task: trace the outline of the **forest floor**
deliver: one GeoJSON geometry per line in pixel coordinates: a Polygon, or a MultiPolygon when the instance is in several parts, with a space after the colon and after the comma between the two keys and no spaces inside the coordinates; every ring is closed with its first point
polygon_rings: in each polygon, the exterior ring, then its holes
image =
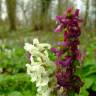
{"type": "MultiPolygon", "coordinates": [[[[55,39],[52,39],[53,33],[51,32],[42,32],[40,31],[32,32],[29,30],[28,30],[22,29],[24,30],[19,30],[15,32],[1,31],[0,32],[1,36],[0,34],[0,96],[35,96],[36,90],[35,84],[31,83],[30,79],[27,75],[26,70],[26,66],[25,68],[26,63],[28,63],[26,51],[24,49],[24,44],[25,42],[32,43],[32,41],[34,38],[38,38],[39,39],[41,43],[43,43],[47,42],[47,43],[51,42],[51,43],[55,42],[55,39]]],[[[56,38],[55,35],[54,37],[56,38]]]]}
{"type": "MultiPolygon", "coordinates": [[[[27,55],[23,47],[24,47],[24,43],[27,42],[32,43],[32,41],[34,38],[38,38],[39,39],[41,43],[51,43],[53,47],[54,46],[55,46],[57,41],[60,39],[62,39],[62,33],[58,34],[60,33],[49,32],[41,31],[30,32],[32,31],[29,29],[21,29],[15,32],[1,31],[0,32],[0,96],[35,96],[36,90],[35,84],[31,83],[30,79],[27,75],[26,72],[26,68],[25,66],[27,62],[28,64],[27,55]]],[[[87,53],[86,59],[84,63],[88,64],[91,63],[96,63],[96,51],[95,53],[96,46],[96,42],[94,42],[96,39],[96,37],[93,37],[90,34],[90,37],[86,36],[88,37],[81,36],[81,46],[80,44],[81,51],[86,50],[86,55],[87,53]],[[92,37],[92,38],[94,39],[88,39],[92,37]]]]}

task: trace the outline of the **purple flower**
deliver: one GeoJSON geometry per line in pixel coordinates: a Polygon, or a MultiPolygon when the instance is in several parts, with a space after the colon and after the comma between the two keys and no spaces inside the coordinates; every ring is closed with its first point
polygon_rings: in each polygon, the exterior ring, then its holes
{"type": "Polygon", "coordinates": [[[55,32],[61,32],[63,28],[63,24],[60,24],[60,26],[59,24],[55,30],[55,32]]]}
{"type": "MultiPolygon", "coordinates": [[[[60,23],[59,24],[55,30],[55,32],[61,32],[64,28],[64,40],[59,42],[58,41],[58,45],[60,48],[59,50],[55,49],[52,49],[53,51],[56,55],[56,57],[57,57],[55,62],[57,66],[57,75],[56,73],[57,83],[60,85],[58,86],[62,86],[67,90],[73,89],[71,90],[77,93],[79,93],[80,89],[81,88],[83,84],[80,78],[81,77],[75,76],[75,71],[78,69],[76,69],[78,65],[74,64],[74,60],[75,61],[80,61],[81,57],[80,50],[79,52],[78,45],[80,44],[79,37],[81,35],[81,31],[79,25],[80,21],[79,16],[79,9],[78,9],[74,12],[72,7],[71,7],[69,8],[68,8],[66,12],[65,12],[63,16],[56,16],[56,20],[60,23]]],[[[76,62],[78,63],[80,62],[76,62]]]]}
{"type": "Polygon", "coordinates": [[[73,7],[68,7],[67,10],[67,14],[70,13],[72,13],[73,9],[73,7]]]}
{"type": "Polygon", "coordinates": [[[56,54],[58,51],[56,48],[51,48],[51,51],[56,54]]]}
{"type": "Polygon", "coordinates": [[[68,47],[69,43],[68,41],[64,41],[62,42],[58,42],[58,45],[61,46],[68,47]]]}
{"type": "Polygon", "coordinates": [[[70,66],[72,62],[72,58],[70,57],[66,57],[65,60],[60,60],[59,63],[61,65],[64,67],[69,67],[70,66]]]}
{"type": "Polygon", "coordinates": [[[77,10],[75,11],[74,16],[78,17],[79,15],[79,9],[75,9],[77,10]]]}
{"type": "Polygon", "coordinates": [[[62,20],[62,16],[56,16],[56,19],[60,24],[62,20]]]}

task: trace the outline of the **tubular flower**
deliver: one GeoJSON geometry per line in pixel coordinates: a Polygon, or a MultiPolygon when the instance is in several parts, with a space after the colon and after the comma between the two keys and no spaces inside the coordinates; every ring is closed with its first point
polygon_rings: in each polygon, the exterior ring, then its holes
{"type": "Polygon", "coordinates": [[[50,96],[52,90],[49,86],[50,79],[50,75],[51,73],[52,74],[53,70],[50,74],[50,72],[48,70],[49,67],[53,67],[52,64],[53,62],[49,59],[47,50],[51,48],[50,44],[43,43],[39,43],[38,39],[34,39],[33,42],[33,44],[25,43],[24,49],[29,52],[30,56],[30,60],[31,64],[26,64],[27,70],[28,75],[31,77],[31,81],[34,82],[36,82],[37,92],[36,96],[50,96]]]}
{"type": "Polygon", "coordinates": [[[64,31],[64,37],[63,41],[58,43],[58,47],[60,48],[53,48],[51,49],[55,54],[57,58],[56,60],[57,70],[56,74],[57,82],[60,87],[62,87],[67,90],[66,94],[67,93],[71,91],[78,93],[79,93],[80,89],[80,88],[83,84],[83,83],[80,78],[80,77],[75,75],[76,69],[77,71],[77,66],[81,64],[79,62],[80,58],[80,55],[81,57],[80,52],[78,46],[80,43],[79,39],[81,32],[79,25],[79,24],[81,21],[79,18],[79,12],[78,8],[74,13],[72,8],[68,8],[68,9],[64,14],[63,16],[57,16],[56,19],[59,23],[58,27],[55,29],[55,33],[56,32],[64,31]]]}

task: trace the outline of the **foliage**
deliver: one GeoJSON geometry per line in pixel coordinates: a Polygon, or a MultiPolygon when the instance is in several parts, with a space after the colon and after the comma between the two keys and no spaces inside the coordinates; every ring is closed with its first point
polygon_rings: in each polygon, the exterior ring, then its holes
{"type": "MultiPolygon", "coordinates": [[[[79,69],[78,74],[80,75],[84,82],[84,86],[81,88],[80,95],[78,96],[89,96],[90,91],[93,90],[91,91],[96,92],[96,63],[95,56],[91,54],[94,52],[94,46],[89,46],[91,47],[87,48],[87,55],[84,62],[84,65],[82,65],[83,67],[81,71],[79,69]]],[[[96,96],[96,93],[95,94],[96,96]]]]}
{"type": "MultiPolygon", "coordinates": [[[[25,64],[28,62],[26,58],[27,58],[27,54],[25,54],[25,50],[23,48],[24,45],[23,45],[26,40],[31,41],[34,35],[34,34],[30,32],[27,30],[23,29],[23,31],[22,29],[17,32],[16,32],[9,34],[9,32],[7,37],[4,36],[2,40],[0,40],[0,96],[35,96],[36,90],[35,84],[31,82],[30,83],[30,79],[26,74],[26,68],[25,64]],[[20,34],[19,33],[19,31],[22,31],[20,34]],[[32,35],[31,36],[31,37],[28,36],[32,35]],[[19,36],[17,37],[18,34],[19,36]],[[20,35],[20,39],[19,37],[20,35]],[[3,72],[2,70],[3,68],[3,72]]],[[[48,42],[49,37],[51,37],[49,31],[49,33],[45,35],[46,36],[42,39],[41,37],[40,39],[40,41],[44,41],[46,40],[48,42]]],[[[42,35],[43,34],[45,34],[43,31],[38,37],[42,35]]],[[[38,32],[35,32],[35,34],[36,36],[38,32]]],[[[4,34],[2,33],[2,35],[6,35],[4,34]]],[[[51,69],[50,70],[51,72],[51,69]]]]}
{"type": "Polygon", "coordinates": [[[6,45],[3,44],[0,48],[0,58],[1,56],[0,61],[1,61],[0,68],[3,68],[3,73],[7,73],[5,72],[12,74],[14,74],[23,72],[27,71],[25,69],[25,62],[28,61],[24,58],[26,58],[24,54],[24,50],[21,48],[12,48],[12,49],[6,45]]]}
{"type": "MultiPolygon", "coordinates": [[[[34,93],[35,88],[34,84],[30,82],[30,78],[28,76],[24,75],[26,70],[25,65],[27,62],[24,49],[23,48],[24,40],[31,41],[33,37],[39,37],[42,42],[52,42],[53,45],[53,41],[54,41],[58,38],[55,33],[55,36],[51,35],[54,33],[50,32],[30,32],[30,30],[29,30],[22,29],[18,31],[10,34],[11,33],[6,32],[2,30],[0,30],[2,33],[0,36],[3,37],[3,38],[2,42],[0,39],[0,68],[3,68],[7,70],[11,69],[10,70],[12,71],[5,71],[4,73],[0,73],[0,96],[15,96],[17,93],[17,96],[35,96],[34,93]],[[6,53],[9,49],[11,52],[10,52],[11,57],[6,53]],[[22,68],[23,70],[24,71],[20,72],[22,68]],[[6,42],[5,42],[4,38],[5,40],[6,37],[6,42]],[[12,82],[12,85],[9,84],[12,82]],[[40,37],[44,36],[42,37],[44,38],[40,38],[40,37]],[[4,50],[8,49],[7,50],[7,51],[4,50]],[[16,84],[16,86],[13,85],[16,84]],[[18,43],[17,41],[18,39],[18,43]],[[31,89],[32,87],[32,91],[31,89]],[[20,32],[22,33],[19,33],[20,32]],[[28,38],[25,38],[26,37],[28,38]],[[13,75],[10,75],[11,74],[13,75]],[[20,82],[22,83],[19,83],[20,82]]],[[[96,48],[96,38],[94,34],[94,41],[93,38],[91,33],[90,31],[90,37],[88,37],[89,34],[85,34],[87,35],[81,38],[82,42],[80,48],[82,51],[84,47],[86,50],[86,54],[87,54],[85,59],[84,60],[84,64],[80,66],[84,66],[83,69],[77,74],[84,74],[82,75],[81,75],[81,79],[85,80],[84,81],[84,85],[81,90],[79,96],[88,96],[88,91],[86,90],[92,88],[96,93],[96,51],[95,53],[94,48],[96,48]]],[[[55,55],[50,53],[49,56],[54,62],[55,59],[55,55]]]]}
{"type": "Polygon", "coordinates": [[[4,93],[4,96],[7,96],[5,95],[10,96],[26,96],[26,93],[28,96],[32,96],[35,95],[36,91],[36,89],[35,84],[30,82],[30,78],[25,74],[10,75],[9,75],[3,74],[5,75],[0,75],[0,96],[2,96],[4,93]]]}
{"type": "Polygon", "coordinates": [[[0,42],[0,62],[1,60],[0,65],[0,96],[35,96],[36,90],[35,84],[30,82],[30,78],[27,76],[25,72],[26,72],[26,68],[25,65],[27,61],[25,58],[26,58],[25,54],[23,53],[25,52],[23,48],[22,49],[21,44],[19,47],[19,44],[15,41],[14,43],[14,41],[9,43],[8,39],[7,42],[0,42]]]}

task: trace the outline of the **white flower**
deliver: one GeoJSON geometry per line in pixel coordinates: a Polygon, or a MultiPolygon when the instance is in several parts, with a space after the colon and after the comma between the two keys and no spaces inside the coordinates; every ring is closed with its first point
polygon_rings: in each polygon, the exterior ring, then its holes
{"type": "MultiPolygon", "coordinates": [[[[33,45],[28,43],[25,43],[24,49],[30,53],[31,54],[30,58],[31,64],[26,64],[27,70],[28,75],[31,77],[31,81],[34,82],[36,82],[37,92],[36,96],[50,96],[51,89],[49,88],[48,84],[50,81],[50,77],[49,79],[50,72],[48,72],[47,68],[48,66],[53,67],[51,64],[52,64],[52,61],[50,61],[49,56],[47,49],[50,49],[51,47],[51,45],[49,44],[43,43],[39,43],[38,39],[34,39],[33,41],[33,45]]],[[[51,74],[53,72],[52,70],[51,74]]]]}
{"type": "Polygon", "coordinates": [[[50,96],[51,89],[46,85],[47,86],[40,87],[37,89],[38,95],[35,95],[38,96],[40,95],[41,96],[50,96]]]}
{"type": "Polygon", "coordinates": [[[38,39],[36,37],[33,41],[33,45],[38,45],[39,43],[38,39]]]}
{"type": "Polygon", "coordinates": [[[32,55],[30,56],[31,65],[36,65],[37,64],[38,65],[38,64],[41,65],[42,64],[42,61],[40,57],[36,57],[36,61],[34,59],[32,55]],[[37,62],[36,62],[37,61],[37,62]]]}
{"type": "Polygon", "coordinates": [[[36,87],[48,85],[49,80],[48,76],[42,78],[42,76],[40,80],[40,77],[36,84],[36,87]]]}
{"type": "Polygon", "coordinates": [[[30,74],[31,80],[33,82],[34,82],[39,78],[39,74],[38,74],[35,72],[30,74]]]}
{"type": "Polygon", "coordinates": [[[41,51],[45,49],[45,48],[50,49],[51,47],[51,45],[49,44],[41,43],[43,44],[39,44],[37,45],[39,50],[41,51]]]}
{"type": "Polygon", "coordinates": [[[38,51],[37,48],[34,47],[34,45],[27,43],[25,43],[24,49],[30,53],[34,50],[34,51],[38,51]]]}
{"type": "Polygon", "coordinates": [[[30,64],[26,64],[27,70],[27,74],[29,74],[30,76],[31,66],[30,64]]]}
{"type": "Polygon", "coordinates": [[[37,61],[40,62],[42,62],[42,59],[39,57],[37,57],[37,61]]]}

